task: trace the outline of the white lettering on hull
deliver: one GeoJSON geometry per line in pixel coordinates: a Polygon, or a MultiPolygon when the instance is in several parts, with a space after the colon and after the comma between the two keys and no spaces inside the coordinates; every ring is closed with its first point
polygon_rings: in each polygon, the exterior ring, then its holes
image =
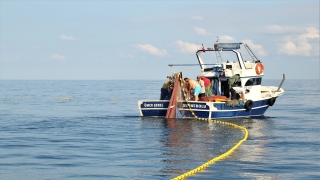
{"type": "Polygon", "coordinates": [[[163,104],[155,103],[143,103],[144,108],[163,108],[164,107],[163,104]]]}
{"type": "MultiPolygon", "coordinates": [[[[206,105],[204,104],[190,104],[190,107],[193,108],[202,109],[206,109],[206,105]]],[[[183,104],[183,108],[188,108],[188,105],[187,104],[183,104]]]]}

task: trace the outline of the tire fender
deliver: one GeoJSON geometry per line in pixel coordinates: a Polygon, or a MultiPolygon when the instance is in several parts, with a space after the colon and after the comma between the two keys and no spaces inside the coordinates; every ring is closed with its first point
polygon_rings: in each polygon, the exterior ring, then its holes
{"type": "Polygon", "coordinates": [[[253,101],[251,100],[247,100],[244,106],[247,111],[252,109],[253,105],[253,101]]]}

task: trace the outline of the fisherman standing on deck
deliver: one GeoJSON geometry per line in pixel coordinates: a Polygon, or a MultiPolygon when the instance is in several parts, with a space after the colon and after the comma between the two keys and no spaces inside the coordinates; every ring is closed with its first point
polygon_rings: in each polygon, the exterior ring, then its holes
{"type": "Polygon", "coordinates": [[[209,79],[204,76],[201,76],[201,78],[204,82],[205,90],[205,96],[207,97],[211,97],[212,95],[211,83],[209,79]]]}
{"type": "Polygon", "coordinates": [[[205,89],[204,82],[201,78],[201,76],[197,76],[197,81],[200,85],[201,86],[201,90],[199,94],[199,99],[202,99],[200,98],[205,97],[205,89]]]}
{"type": "Polygon", "coordinates": [[[186,78],[184,78],[184,81],[189,84],[188,92],[190,92],[192,89],[194,92],[194,101],[198,101],[198,96],[201,90],[201,88],[200,84],[196,81],[192,79],[186,78]]]}
{"type": "Polygon", "coordinates": [[[172,87],[173,81],[172,83],[172,78],[171,76],[167,76],[168,80],[165,82],[164,83],[161,89],[160,100],[166,100],[170,99],[170,94],[171,94],[170,92],[172,91],[170,91],[172,87]]]}

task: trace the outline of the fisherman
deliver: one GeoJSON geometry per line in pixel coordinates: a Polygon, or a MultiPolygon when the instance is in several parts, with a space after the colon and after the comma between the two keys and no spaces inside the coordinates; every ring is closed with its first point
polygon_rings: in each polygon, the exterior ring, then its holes
{"type": "Polygon", "coordinates": [[[205,90],[205,96],[207,97],[211,97],[212,95],[212,89],[210,79],[206,78],[205,76],[201,76],[201,78],[204,82],[205,90]]]}
{"type": "Polygon", "coordinates": [[[191,90],[195,91],[193,92],[194,94],[194,101],[198,101],[198,96],[201,90],[201,88],[200,84],[196,81],[192,79],[186,78],[184,78],[184,81],[189,84],[188,92],[192,91],[191,90]]]}
{"type": "Polygon", "coordinates": [[[201,78],[201,76],[197,76],[197,81],[200,85],[201,86],[201,90],[198,97],[199,97],[200,100],[202,97],[205,97],[205,89],[204,82],[201,78]]]}
{"type": "Polygon", "coordinates": [[[165,81],[161,89],[160,100],[166,100],[170,99],[171,89],[169,88],[172,88],[173,81],[172,80],[172,76],[167,76],[168,80],[167,78],[167,81],[165,81]]]}

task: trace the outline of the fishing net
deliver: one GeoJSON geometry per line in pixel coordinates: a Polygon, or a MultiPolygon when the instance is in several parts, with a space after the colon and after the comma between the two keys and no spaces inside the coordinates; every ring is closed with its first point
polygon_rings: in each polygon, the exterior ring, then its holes
{"type": "Polygon", "coordinates": [[[179,76],[181,76],[177,73],[178,74],[175,74],[174,80],[174,84],[171,97],[170,100],[167,111],[166,116],[167,119],[176,118],[177,110],[178,109],[177,106],[178,99],[179,97],[177,95],[180,88],[179,89],[180,85],[180,80],[179,76]]]}
{"type": "Polygon", "coordinates": [[[186,94],[185,89],[185,84],[182,77],[182,73],[181,72],[174,74],[174,84],[172,93],[169,105],[167,110],[166,117],[167,119],[176,118],[193,117],[188,107],[188,103],[185,99],[186,94]]]}

